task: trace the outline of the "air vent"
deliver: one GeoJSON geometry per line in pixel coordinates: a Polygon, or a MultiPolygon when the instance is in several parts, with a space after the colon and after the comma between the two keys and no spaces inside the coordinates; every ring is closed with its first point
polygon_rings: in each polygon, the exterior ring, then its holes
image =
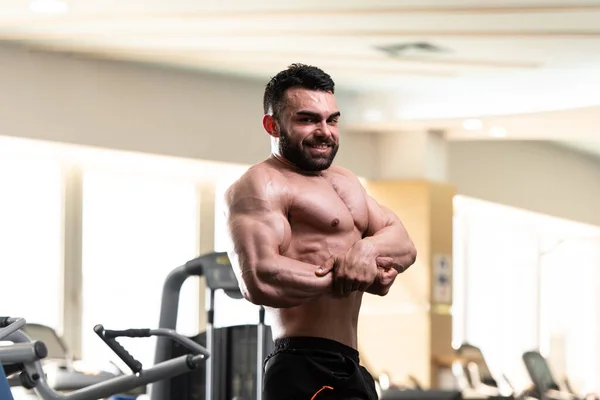
{"type": "Polygon", "coordinates": [[[448,52],[448,50],[432,44],[424,42],[416,42],[412,43],[406,43],[375,47],[379,50],[385,53],[390,57],[397,58],[408,56],[428,56],[448,52]]]}

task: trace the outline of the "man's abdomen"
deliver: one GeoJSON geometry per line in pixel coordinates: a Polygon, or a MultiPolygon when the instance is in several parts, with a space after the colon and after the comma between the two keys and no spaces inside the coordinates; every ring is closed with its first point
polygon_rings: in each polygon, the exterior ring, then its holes
{"type": "MultiPolygon", "coordinates": [[[[355,292],[346,297],[336,298],[327,294],[296,307],[270,310],[273,316],[272,332],[275,339],[288,336],[305,336],[320,337],[337,341],[353,348],[357,348],[357,331],[358,315],[363,293],[355,292]]],[[[316,231],[307,225],[297,224],[293,227],[292,239],[283,255],[301,261],[316,265],[321,265],[332,256],[343,256],[355,243],[361,239],[361,233],[354,227],[344,231],[324,233],[316,231]]]]}
{"type": "Polygon", "coordinates": [[[290,308],[269,310],[274,314],[272,330],[274,338],[302,336],[320,337],[337,341],[353,348],[357,348],[357,331],[358,315],[362,293],[354,293],[344,298],[334,298],[330,296],[324,296],[316,300],[306,303],[301,306],[290,308]]]}

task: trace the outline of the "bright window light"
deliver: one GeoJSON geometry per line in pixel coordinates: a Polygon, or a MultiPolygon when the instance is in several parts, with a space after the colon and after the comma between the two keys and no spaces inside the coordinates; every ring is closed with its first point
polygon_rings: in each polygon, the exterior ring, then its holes
{"type": "MultiPolygon", "coordinates": [[[[192,182],[179,181],[124,172],[116,172],[88,169],[83,176],[83,296],[82,347],[83,359],[95,365],[108,365],[109,360],[123,366],[113,353],[107,351],[92,329],[95,324],[103,324],[107,329],[152,328],[157,326],[159,318],[162,287],[167,276],[174,268],[197,256],[198,236],[198,202],[196,185],[192,182]]],[[[199,328],[199,281],[195,277],[185,281],[181,294],[177,330],[187,336],[197,335],[199,328]]],[[[134,340],[125,344],[129,351],[145,365],[153,365],[155,338],[143,340],[134,340]]]]}
{"type": "Polygon", "coordinates": [[[65,1],[57,0],[34,0],[30,2],[29,7],[30,11],[37,13],[44,14],[62,14],[68,12],[69,7],[65,1]]]}
{"type": "Polygon", "coordinates": [[[27,322],[44,324],[60,331],[62,297],[61,293],[63,237],[63,173],[59,163],[41,159],[11,156],[9,148],[1,148],[0,156],[0,280],[3,284],[0,290],[0,314],[25,318],[27,322]]]}
{"type": "Polygon", "coordinates": [[[596,391],[600,383],[600,373],[598,329],[600,325],[600,297],[596,288],[600,280],[600,228],[462,196],[455,196],[455,206],[453,250],[454,264],[454,305],[458,311],[453,314],[453,346],[466,341],[480,347],[493,373],[502,385],[501,373],[505,373],[519,391],[531,382],[521,360],[522,352],[539,348],[543,355],[548,357],[556,376],[569,376],[572,385],[583,393],[596,391]],[[564,265],[569,265],[569,274],[565,273],[564,265]]]}

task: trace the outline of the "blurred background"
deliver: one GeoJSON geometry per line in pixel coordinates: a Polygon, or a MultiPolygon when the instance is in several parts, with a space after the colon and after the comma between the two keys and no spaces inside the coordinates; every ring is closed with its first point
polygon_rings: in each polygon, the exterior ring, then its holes
{"type": "MultiPolygon", "coordinates": [[[[317,65],[333,77],[341,113],[341,148],[336,162],[357,174],[374,197],[400,214],[420,252],[417,264],[399,278],[388,297],[365,297],[359,331],[361,357],[374,375],[388,374],[392,383],[403,385],[411,376],[427,388],[457,387],[456,352],[464,342],[480,348],[502,391],[519,391],[532,385],[521,355],[533,349],[546,357],[557,380],[567,377],[575,393],[600,392],[600,29],[600,1],[590,0],[418,0],[245,1],[135,0],[0,0],[0,314],[20,316],[55,329],[75,356],[99,367],[116,359],[91,331],[96,322],[115,328],[157,326],[163,281],[173,268],[201,254],[226,250],[222,197],[226,188],[250,166],[269,155],[269,140],[261,125],[263,89],[269,78],[293,62],[317,65]]],[[[190,336],[206,328],[204,279],[196,278],[185,282],[180,302],[178,330],[190,336]]],[[[223,324],[255,323],[255,306],[224,299],[219,309],[223,324]]],[[[131,350],[145,365],[153,362],[153,341],[131,342],[131,350]]]]}

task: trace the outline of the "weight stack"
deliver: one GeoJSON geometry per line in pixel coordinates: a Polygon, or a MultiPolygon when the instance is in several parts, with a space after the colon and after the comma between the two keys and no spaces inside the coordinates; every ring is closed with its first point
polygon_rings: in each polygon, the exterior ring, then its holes
{"type": "MultiPolygon", "coordinates": [[[[258,332],[257,325],[240,325],[227,327],[214,328],[214,352],[211,356],[214,364],[213,377],[213,391],[211,400],[256,400],[257,350],[257,344],[258,332]]],[[[202,364],[198,369],[170,380],[170,400],[205,400],[205,388],[206,370],[202,364]]],[[[263,359],[273,351],[273,341],[270,327],[265,325],[264,327],[263,359]]],[[[189,354],[188,350],[176,342],[171,342],[171,358],[189,354]]],[[[206,332],[202,332],[191,339],[206,347],[206,332]]]]}

